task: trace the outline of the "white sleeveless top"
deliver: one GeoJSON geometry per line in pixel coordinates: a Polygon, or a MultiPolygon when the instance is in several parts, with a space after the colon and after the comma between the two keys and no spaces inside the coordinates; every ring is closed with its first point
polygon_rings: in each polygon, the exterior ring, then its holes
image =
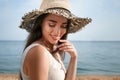
{"type": "MultiPolygon", "coordinates": [[[[49,62],[50,60],[49,65],[49,67],[48,80],[64,80],[65,79],[65,75],[66,71],[64,66],[63,63],[59,57],[58,61],[50,54],[52,53],[47,52],[49,53],[47,53],[49,57],[49,62]]],[[[21,69],[21,73],[23,80],[31,80],[28,78],[30,77],[26,75],[23,71],[23,65],[25,58],[27,54],[30,49],[36,46],[42,46],[39,44],[35,43],[33,44],[32,44],[25,49],[23,54],[22,55],[22,62],[21,69]]]]}

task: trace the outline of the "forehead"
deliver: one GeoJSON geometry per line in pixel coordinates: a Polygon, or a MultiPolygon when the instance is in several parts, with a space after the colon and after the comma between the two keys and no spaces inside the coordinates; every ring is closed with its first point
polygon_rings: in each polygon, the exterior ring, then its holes
{"type": "Polygon", "coordinates": [[[49,14],[45,19],[46,20],[54,20],[54,21],[63,23],[67,22],[68,19],[62,16],[57,15],[53,14],[49,14]]]}

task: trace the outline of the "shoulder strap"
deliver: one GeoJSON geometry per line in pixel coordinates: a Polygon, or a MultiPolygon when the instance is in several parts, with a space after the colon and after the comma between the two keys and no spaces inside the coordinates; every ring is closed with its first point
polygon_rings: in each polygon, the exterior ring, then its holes
{"type": "Polygon", "coordinates": [[[40,45],[40,44],[35,43],[33,44],[32,44],[25,49],[22,55],[22,63],[23,63],[26,56],[29,50],[34,47],[40,45]]]}

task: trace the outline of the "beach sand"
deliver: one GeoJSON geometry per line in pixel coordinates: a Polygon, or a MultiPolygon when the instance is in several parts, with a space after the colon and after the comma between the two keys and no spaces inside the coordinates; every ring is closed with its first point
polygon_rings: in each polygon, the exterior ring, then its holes
{"type": "Polygon", "coordinates": [[[0,80],[19,80],[18,77],[19,79],[19,75],[17,74],[0,74],[0,80]]]}
{"type": "Polygon", "coordinates": [[[98,75],[89,75],[85,76],[77,76],[77,79],[75,80],[120,80],[120,76],[110,76],[98,75]]]}
{"type": "MultiPolygon", "coordinates": [[[[90,75],[86,75],[88,76],[77,76],[76,80],[120,80],[120,76],[106,76],[94,75],[96,76],[90,75]]],[[[17,74],[0,74],[0,80],[19,80],[18,77],[19,79],[19,75],[17,74]]]]}

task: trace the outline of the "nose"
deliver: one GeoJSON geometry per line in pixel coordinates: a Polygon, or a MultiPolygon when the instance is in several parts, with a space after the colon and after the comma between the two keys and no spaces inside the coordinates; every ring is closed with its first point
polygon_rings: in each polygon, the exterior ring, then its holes
{"type": "Polygon", "coordinates": [[[59,27],[55,27],[54,32],[55,37],[56,36],[60,36],[60,28],[59,27]]]}

